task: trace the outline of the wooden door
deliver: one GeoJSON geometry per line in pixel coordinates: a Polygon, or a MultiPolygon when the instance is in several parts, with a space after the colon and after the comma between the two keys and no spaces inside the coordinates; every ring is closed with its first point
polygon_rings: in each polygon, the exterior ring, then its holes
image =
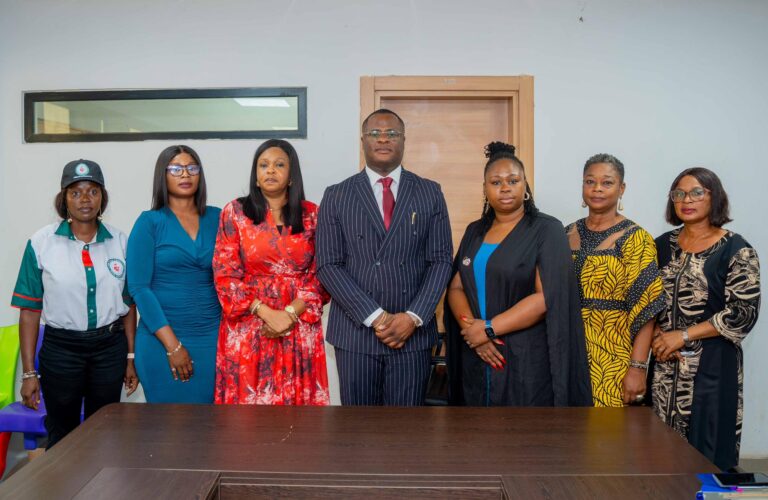
{"type": "MultiPolygon", "coordinates": [[[[404,166],[419,175],[439,182],[446,197],[452,229],[455,250],[468,224],[481,216],[483,171],[485,163],[484,146],[495,139],[516,145],[518,155],[525,165],[527,178],[533,190],[533,77],[361,77],[361,122],[375,109],[385,108],[393,110],[401,116],[406,124],[404,166]]],[[[361,168],[366,164],[361,150],[361,168]]]]}
{"type": "MultiPolygon", "coordinates": [[[[529,186],[534,187],[533,136],[533,76],[504,77],[372,76],[361,78],[361,103],[360,124],[375,109],[387,108],[397,113],[405,122],[405,150],[403,165],[416,174],[439,182],[445,195],[449,213],[455,253],[467,225],[481,216],[483,193],[484,146],[496,139],[515,145],[517,156],[523,161],[529,186]]],[[[441,299],[436,312],[439,330],[443,331],[441,299]]],[[[366,165],[361,146],[360,155],[360,169],[366,165]]]]}

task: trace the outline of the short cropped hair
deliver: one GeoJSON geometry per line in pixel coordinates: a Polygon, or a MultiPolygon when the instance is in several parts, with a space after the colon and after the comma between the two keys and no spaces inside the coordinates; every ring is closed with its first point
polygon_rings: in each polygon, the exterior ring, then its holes
{"type": "Polygon", "coordinates": [[[383,114],[389,114],[395,117],[398,121],[403,129],[405,131],[405,125],[403,120],[398,114],[393,111],[388,109],[383,108],[375,111],[369,114],[363,122],[362,126],[361,131],[365,131],[367,125],[370,118],[376,115],[383,114]]]}
{"type": "Polygon", "coordinates": [[[610,164],[616,172],[622,182],[624,181],[625,171],[623,163],[613,155],[605,153],[599,153],[601,154],[596,154],[589,158],[586,162],[583,169],[583,175],[586,175],[588,168],[594,164],[603,163],[610,164]]]}

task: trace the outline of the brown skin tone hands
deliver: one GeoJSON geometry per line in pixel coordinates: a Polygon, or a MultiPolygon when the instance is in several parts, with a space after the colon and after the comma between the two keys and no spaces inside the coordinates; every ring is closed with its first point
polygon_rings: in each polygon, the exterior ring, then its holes
{"type": "MultiPolygon", "coordinates": [[[[647,371],[643,369],[637,368],[629,367],[627,372],[622,382],[622,399],[624,404],[628,404],[638,402],[638,396],[645,396],[646,390],[646,379],[647,371]]],[[[635,338],[631,355],[631,359],[644,363],[647,361],[650,348],[651,339],[655,323],[652,319],[642,327],[635,338]]]]}
{"type": "MultiPolygon", "coordinates": [[[[122,319],[128,346],[128,352],[131,353],[135,351],[134,345],[137,319],[136,305],[131,305],[128,313],[122,319]]],[[[129,396],[134,393],[138,386],[139,380],[135,367],[133,359],[127,359],[126,372],[124,378],[124,383],[126,391],[126,395],[129,396]]]]}
{"type": "Polygon", "coordinates": [[[183,345],[177,350],[180,342],[169,325],[156,330],[155,335],[163,345],[167,353],[173,353],[168,356],[169,367],[172,373],[174,380],[188,381],[192,376],[194,372],[193,362],[187,350],[183,345]]]}
{"type": "Polygon", "coordinates": [[[372,325],[375,333],[379,340],[390,348],[397,349],[402,348],[416,329],[416,324],[414,320],[411,316],[404,312],[392,314],[387,312],[382,312],[372,325]]]}
{"type": "MultiPolygon", "coordinates": [[[[263,322],[261,333],[269,338],[276,338],[288,335],[293,329],[296,323],[293,318],[287,311],[279,309],[273,309],[262,303],[258,311],[257,315],[263,322]]],[[[306,305],[302,299],[294,299],[290,304],[295,309],[297,317],[302,315],[306,308],[306,305]]],[[[259,299],[255,299],[251,306],[251,310],[253,310],[259,299]]]]}
{"type": "MultiPolygon", "coordinates": [[[[684,346],[684,342],[681,330],[674,330],[666,332],[662,331],[659,327],[655,327],[652,349],[657,360],[664,362],[672,360],[674,358],[681,359],[680,351],[684,346]]],[[[688,328],[688,333],[690,341],[706,338],[715,337],[720,334],[708,320],[688,328]]]]}
{"type": "MultiPolygon", "coordinates": [[[[36,346],[38,338],[41,312],[25,309],[21,309],[20,314],[19,325],[21,358],[23,371],[28,372],[35,370],[34,362],[36,346]]],[[[27,407],[36,410],[38,409],[40,401],[40,385],[37,377],[23,379],[21,388],[22,404],[27,407]]]]}
{"type": "MultiPolygon", "coordinates": [[[[458,315],[457,320],[462,327],[461,334],[467,345],[475,351],[481,359],[496,369],[502,369],[506,362],[503,356],[485,333],[485,321],[471,317],[471,311],[458,274],[456,274],[449,286],[449,303],[456,317],[456,311],[464,311],[458,315]]],[[[543,290],[538,270],[537,271],[535,292],[492,319],[491,324],[497,336],[501,336],[530,327],[542,320],[546,312],[543,290]]],[[[501,340],[495,339],[494,344],[503,345],[501,340]]]]}

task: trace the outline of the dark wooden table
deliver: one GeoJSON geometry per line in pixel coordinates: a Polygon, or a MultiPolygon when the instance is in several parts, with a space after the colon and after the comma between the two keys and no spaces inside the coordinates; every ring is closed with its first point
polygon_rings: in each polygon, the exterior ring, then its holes
{"type": "Polygon", "coordinates": [[[115,404],[101,410],[47,453],[20,470],[0,486],[0,498],[111,498],[235,498],[319,494],[371,497],[371,491],[403,497],[403,487],[414,487],[405,495],[426,498],[559,498],[565,490],[572,499],[622,491],[622,499],[691,497],[699,487],[694,473],[716,471],[716,467],[654,416],[649,408],[606,409],[590,408],[487,408],[257,407],[115,404]]]}

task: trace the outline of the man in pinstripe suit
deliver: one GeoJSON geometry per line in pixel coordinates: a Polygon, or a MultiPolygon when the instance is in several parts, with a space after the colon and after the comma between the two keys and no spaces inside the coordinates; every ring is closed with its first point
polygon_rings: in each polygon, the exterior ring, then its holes
{"type": "Polygon", "coordinates": [[[320,208],[316,237],[316,253],[318,276],[332,297],[327,339],[335,348],[340,384],[342,404],[411,406],[423,404],[430,367],[430,349],[438,337],[434,311],[449,279],[452,262],[452,238],[445,200],[438,183],[420,177],[402,168],[405,135],[403,120],[392,111],[381,109],[368,116],[362,127],[362,143],[367,165],[363,171],[326,190],[320,208]]]}

